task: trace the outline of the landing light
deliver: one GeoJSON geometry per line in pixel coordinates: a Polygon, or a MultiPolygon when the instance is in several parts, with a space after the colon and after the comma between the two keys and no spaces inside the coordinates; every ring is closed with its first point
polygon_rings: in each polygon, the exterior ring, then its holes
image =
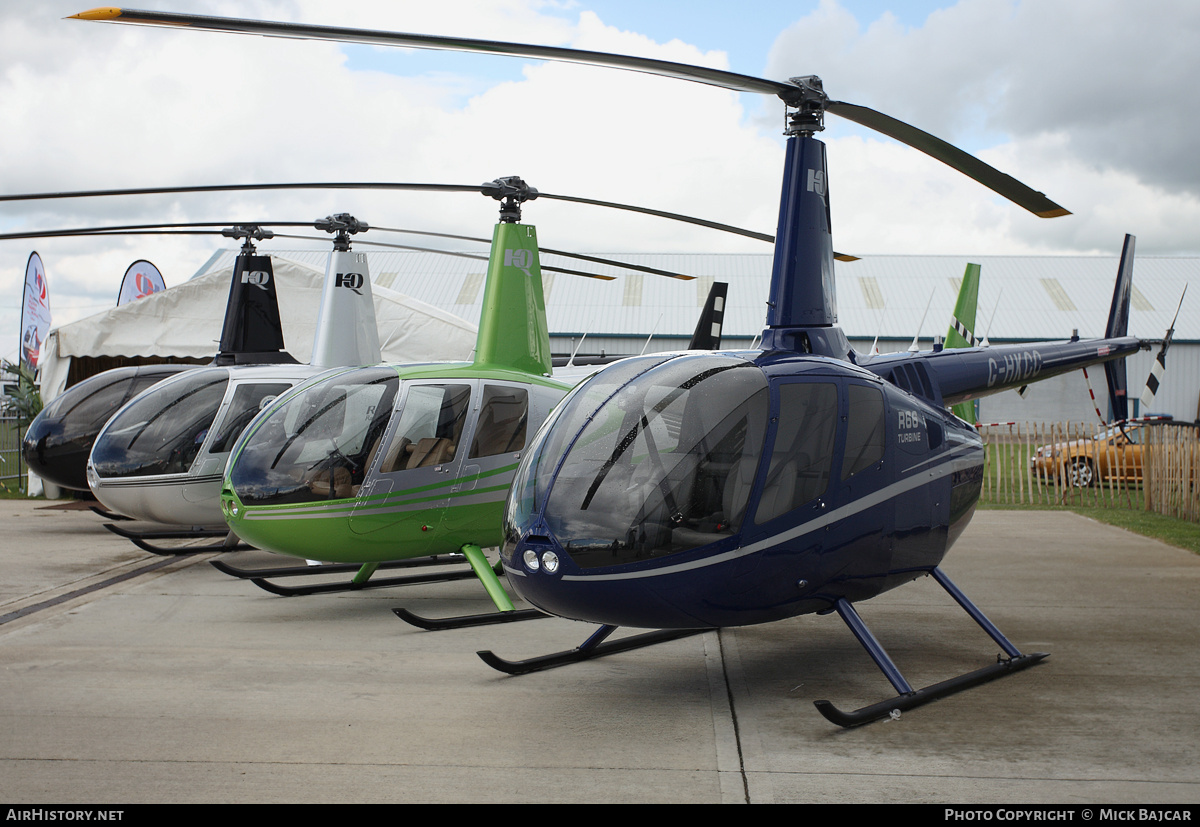
{"type": "MultiPolygon", "coordinates": [[[[540,563],[536,552],[532,549],[527,549],[523,555],[523,559],[526,566],[530,571],[538,571],[540,567],[540,563]]],[[[557,558],[555,561],[555,566],[557,566],[557,558]]]]}
{"type": "Polygon", "coordinates": [[[554,574],[557,570],[559,566],[559,560],[556,553],[552,551],[547,551],[542,558],[542,563],[545,569],[548,574],[554,574]]]}

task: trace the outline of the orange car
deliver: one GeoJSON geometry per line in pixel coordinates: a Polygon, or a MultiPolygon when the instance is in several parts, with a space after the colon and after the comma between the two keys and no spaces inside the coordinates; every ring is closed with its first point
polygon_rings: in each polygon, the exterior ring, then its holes
{"type": "Polygon", "coordinates": [[[1142,480],[1143,426],[1139,422],[1110,427],[1099,439],[1086,438],[1040,447],[1030,459],[1030,472],[1043,478],[1052,478],[1061,473],[1071,486],[1085,487],[1110,479],[1138,482],[1142,480]]]}

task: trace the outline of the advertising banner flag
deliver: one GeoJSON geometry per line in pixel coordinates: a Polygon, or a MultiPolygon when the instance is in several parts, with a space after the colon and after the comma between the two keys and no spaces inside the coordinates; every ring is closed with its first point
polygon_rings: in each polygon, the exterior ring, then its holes
{"type": "Polygon", "coordinates": [[[165,283],[161,274],[157,267],[147,260],[138,260],[129,266],[123,278],[120,289],[117,304],[119,306],[155,293],[165,289],[165,283]]]}
{"type": "Polygon", "coordinates": [[[28,259],[25,280],[20,331],[21,339],[20,351],[22,364],[32,370],[36,370],[41,347],[49,331],[51,321],[46,274],[43,262],[35,250],[28,259]]]}

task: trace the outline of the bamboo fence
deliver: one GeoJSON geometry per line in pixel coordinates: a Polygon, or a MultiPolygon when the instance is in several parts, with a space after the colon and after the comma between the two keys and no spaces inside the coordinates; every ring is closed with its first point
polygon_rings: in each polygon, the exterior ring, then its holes
{"type": "Polygon", "coordinates": [[[1200,521],[1200,439],[1196,428],[1158,425],[1148,429],[1145,450],[1147,454],[1144,490],[1144,503],[1147,510],[1195,522],[1200,521]]]}
{"type": "Polygon", "coordinates": [[[1109,508],[1145,509],[1193,521],[1200,521],[1200,427],[1149,421],[1126,427],[1139,445],[1124,445],[1119,433],[1104,425],[1069,423],[1007,423],[980,426],[986,449],[982,504],[1084,505],[1109,508]]]}

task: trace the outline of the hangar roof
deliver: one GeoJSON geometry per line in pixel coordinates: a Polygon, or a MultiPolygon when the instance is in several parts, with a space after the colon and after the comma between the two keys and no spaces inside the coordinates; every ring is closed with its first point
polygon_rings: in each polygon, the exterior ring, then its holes
{"type": "MultiPolygon", "coordinates": [[[[1075,328],[1082,337],[1102,336],[1118,264],[1118,256],[939,256],[883,255],[836,263],[839,323],[851,338],[911,339],[920,324],[924,341],[945,334],[967,262],[982,266],[976,335],[986,334],[993,341],[1067,338],[1075,328]]],[[[551,334],[623,336],[670,335],[689,336],[712,280],[730,282],[724,336],[752,338],[762,330],[771,265],[771,254],[639,254],[595,253],[599,256],[696,276],[694,282],[630,273],[545,253],[542,264],[617,275],[615,282],[544,272],[551,334]]],[[[468,319],[478,319],[486,262],[480,259],[424,252],[370,250],[362,244],[355,251],[366,252],[374,282],[468,319]]],[[[1163,336],[1189,280],[1200,280],[1200,257],[1136,257],[1130,332],[1148,339],[1163,336]]],[[[1176,324],[1176,341],[1200,341],[1200,313],[1192,310],[1200,300],[1200,286],[1186,302],[1176,324]]],[[[279,256],[323,267],[328,254],[321,250],[277,252],[279,256]]],[[[203,270],[229,264],[236,250],[216,254],[203,270]]]]}

